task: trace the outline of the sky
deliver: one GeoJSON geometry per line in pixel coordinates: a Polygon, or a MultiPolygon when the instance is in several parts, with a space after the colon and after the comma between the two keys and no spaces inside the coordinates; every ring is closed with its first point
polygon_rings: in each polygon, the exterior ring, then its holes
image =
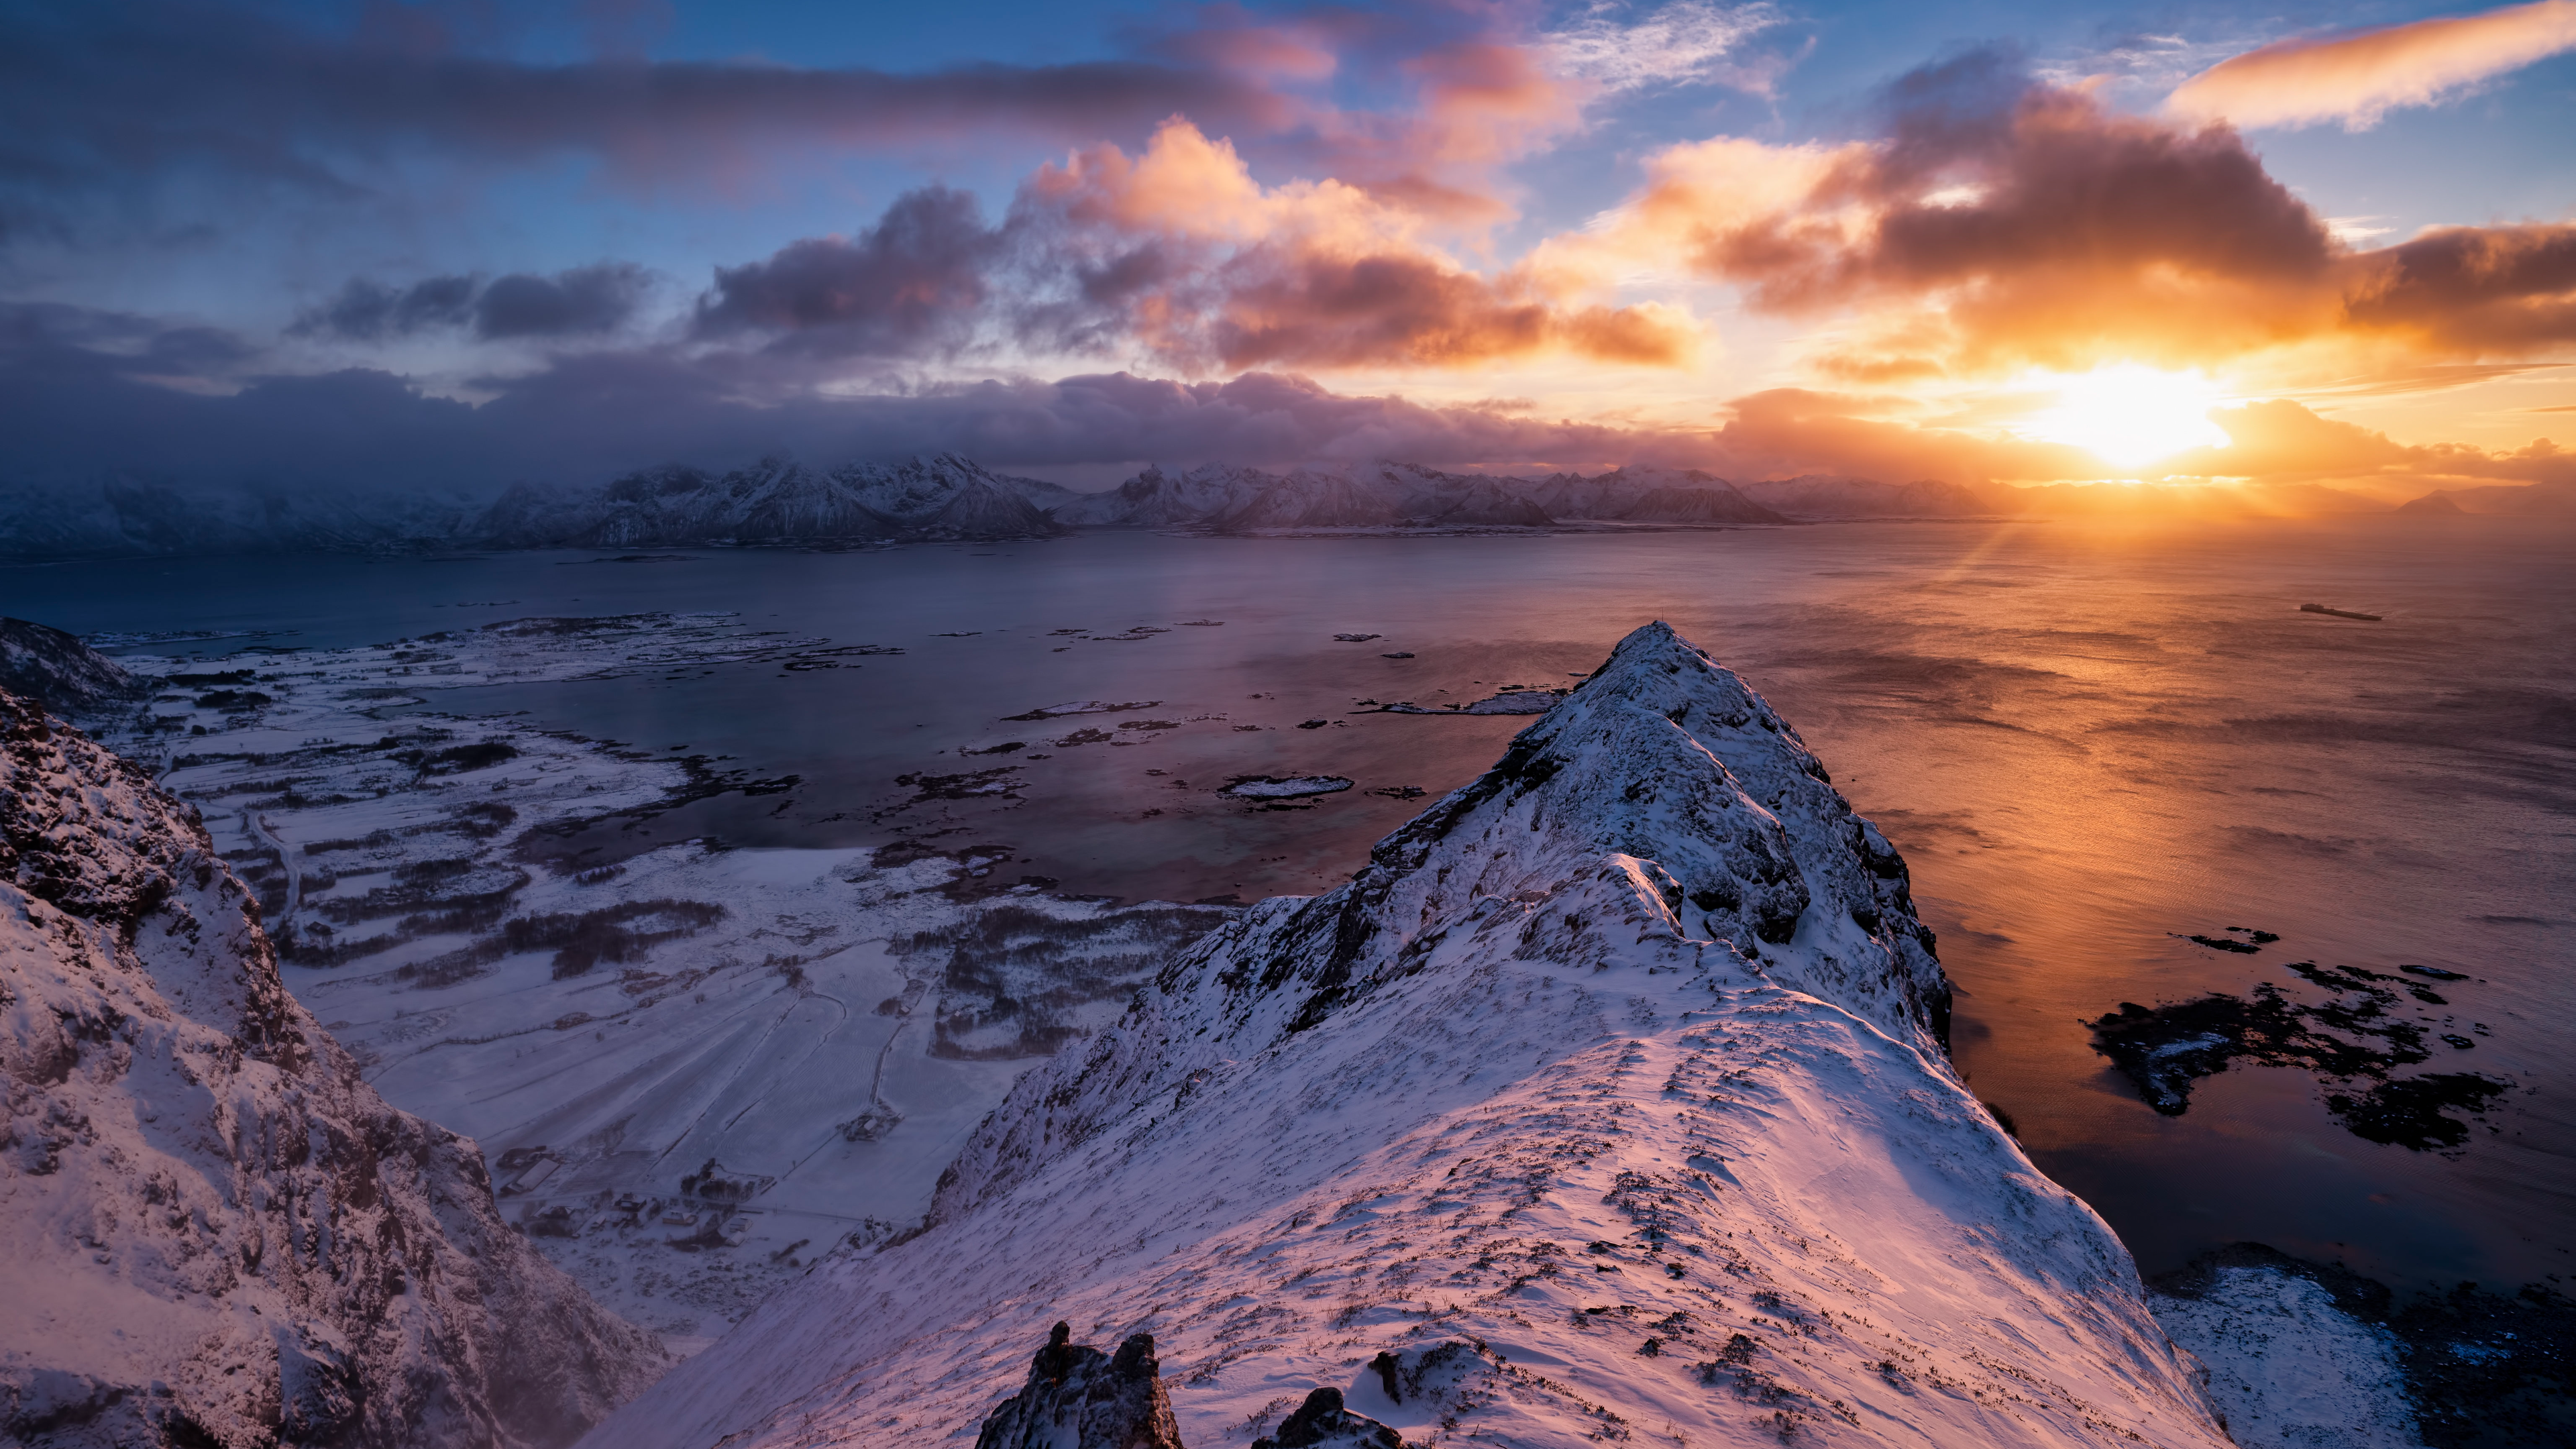
{"type": "Polygon", "coordinates": [[[1652,463],[1754,479],[1810,473],[2027,485],[2128,479],[2404,499],[2438,487],[2576,480],[2576,0],[2505,6],[1873,3],[901,4],[661,0],[0,3],[0,485],[65,489],[109,478],[290,488],[487,492],[514,481],[580,485],[666,461],[724,468],[783,451],[823,464],[952,449],[1006,469],[1103,487],[1145,462],[1286,465],[1378,457],[1515,473],[1652,463]]]}

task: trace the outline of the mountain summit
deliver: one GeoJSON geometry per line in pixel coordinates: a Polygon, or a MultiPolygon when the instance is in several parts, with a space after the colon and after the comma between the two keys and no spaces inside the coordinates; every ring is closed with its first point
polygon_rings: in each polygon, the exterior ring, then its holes
{"type": "Polygon", "coordinates": [[[593,1442],[645,1446],[966,1443],[1028,1376],[1026,1354],[1061,1319],[1099,1343],[1150,1333],[1182,1442],[1205,1449],[1268,1435],[1303,1443],[1325,1412],[1426,1445],[1474,1437],[1531,1446],[1638,1442],[2049,1445],[2227,1443],[2188,1364],[2149,1317],[2134,1263],[2092,1210],[2040,1174],[1961,1085],[1942,1051],[1948,992],[1895,850],[1845,803],[1795,731],[1737,677],[1660,622],[1624,639],[1606,666],[1517,738],[1497,766],[1388,837],[1352,881],[1320,897],[1266,900],[1172,961],[1114,1029],[1023,1078],[946,1173],[919,1236],[820,1269],[602,1426],[593,1442]]]}

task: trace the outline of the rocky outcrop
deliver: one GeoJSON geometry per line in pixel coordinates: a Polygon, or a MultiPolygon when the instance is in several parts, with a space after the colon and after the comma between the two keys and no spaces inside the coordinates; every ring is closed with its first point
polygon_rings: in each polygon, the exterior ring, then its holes
{"type": "Polygon", "coordinates": [[[66,713],[92,710],[140,699],[150,692],[147,685],[73,634],[41,624],[12,618],[0,618],[0,687],[53,711],[66,713]]]}
{"type": "Polygon", "coordinates": [[[1340,1390],[1329,1387],[1316,1389],[1281,1425],[1276,1436],[1257,1439],[1252,1449],[1405,1449],[1401,1436],[1388,1426],[1348,1410],[1340,1390]]]}
{"type": "Polygon", "coordinates": [[[282,984],[252,896],[216,856],[194,810],[153,788],[148,776],[25,701],[0,693],[0,1263],[0,1442],[47,1446],[426,1446],[485,1449],[564,1444],[653,1379],[668,1362],[656,1340],[601,1310],[497,1216],[484,1161],[473,1143],[389,1107],[282,984]]]}
{"type": "Polygon", "coordinates": [[[1515,740],[1496,766],[1385,839],[1353,880],[1319,897],[1262,901],[1172,960],[1117,1025],[1023,1077],[943,1176],[925,1232],[879,1252],[823,1266],[600,1428],[596,1442],[632,1449],[930,1440],[976,1422],[1018,1376],[1026,1342],[1054,1318],[1155,1337],[1181,1434],[1208,1446],[1260,1431],[1321,1389],[1406,1438],[1570,1446],[1627,1438],[1745,1446],[1780,1443],[2219,1447],[2228,1443],[2195,1372],[2151,1318],[2133,1261],[2097,1215],[2037,1171],[1952,1072],[1942,1046],[1948,991],[1891,842],[1835,793],[1824,765],[1745,683],[1664,625],[1649,625],[1515,740]]]}
{"type": "Polygon", "coordinates": [[[1036,1353],[1022,1391],[995,1408],[983,1423],[975,1449],[1183,1449],[1149,1334],[1130,1335],[1112,1357],[1091,1347],[1070,1344],[1070,1325],[1059,1321],[1052,1329],[1048,1343],[1036,1353]]]}

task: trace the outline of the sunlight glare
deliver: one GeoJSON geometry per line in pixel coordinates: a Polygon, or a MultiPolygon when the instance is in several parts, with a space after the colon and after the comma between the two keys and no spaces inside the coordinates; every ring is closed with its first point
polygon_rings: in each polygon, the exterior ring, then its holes
{"type": "Polygon", "coordinates": [[[2134,468],[2196,446],[2228,447],[2230,437],[2209,418],[2210,411],[2226,399],[2220,388],[2199,371],[2169,372],[2134,363],[2101,368],[2087,374],[2034,379],[2058,392],[2058,404],[2033,416],[2027,426],[2028,435],[2085,449],[2117,467],[2134,468]]]}

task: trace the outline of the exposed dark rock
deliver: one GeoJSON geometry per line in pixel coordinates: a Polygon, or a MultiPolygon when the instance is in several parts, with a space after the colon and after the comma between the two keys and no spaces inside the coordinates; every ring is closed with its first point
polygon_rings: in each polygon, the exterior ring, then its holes
{"type": "Polygon", "coordinates": [[[996,1407],[983,1423],[976,1449],[1184,1449],[1148,1334],[1130,1335],[1112,1357],[1088,1346],[1070,1344],[1070,1326],[1060,1321],[1035,1357],[1022,1391],[996,1407]]]}
{"type": "Polygon", "coordinates": [[[1276,1435],[1255,1441],[1254,1449],[1404,1449],[1402,1438],[1390,1427],[1347,1409],[1340,1389],[1325,1386],[1312,1391],[1301,1406],[1282,1422],[1276,1435]]]}

